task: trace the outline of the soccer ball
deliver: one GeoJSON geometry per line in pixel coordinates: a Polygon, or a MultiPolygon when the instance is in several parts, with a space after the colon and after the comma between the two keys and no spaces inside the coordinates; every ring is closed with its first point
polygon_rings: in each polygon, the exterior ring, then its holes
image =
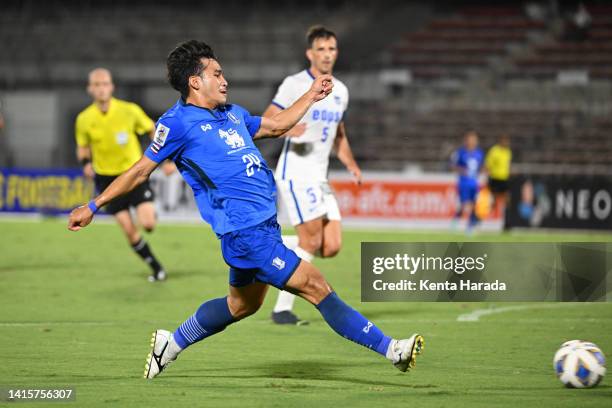
{"type": "Polygon", "coordinates": [[[564,385],[569,388],[586,388],[596,386],[603,378],[606,372],[605,361],[605,356],[598,346],[593,343],[579,340],[571,340],[562,344],[560,348],[556,353],[553,360],[553,366],[557,376],[564,385]]]}

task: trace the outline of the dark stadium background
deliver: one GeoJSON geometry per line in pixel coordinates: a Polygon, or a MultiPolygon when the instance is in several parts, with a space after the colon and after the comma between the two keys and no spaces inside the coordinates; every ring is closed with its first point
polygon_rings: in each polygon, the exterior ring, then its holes
{"type": "Polygon", "coordinates": [[[296,1],[220,2],[170,1],[2,1],[0,32],[0,90],[6,123],[2,139],[2,165],[51,167],[76,165],[72,127],[75,114],[90,101],[84,91],[88,69],[99,66],[109,67],[114,75],[118,96],[138,102],[155,118],[177,98],[164,79],[164,60],[170,49],[180,41],[191,38],[203,39],[214,47],[230,81],[231,98],[257,113],[264,110],[282,77],[305,67],[303,34],[309,25],[323,22],[338,32],[341,52],[335,74],[349,85],[351,97],[349,132],[358,157],[368,169],[401,170],[407,162],[434,170],[443,169],[449,152],[467,127],[479,129],[486,147],[504,130],[514,137],[515,162],[521,170],[537,167],[590,172],[607,169],[612,159],[609,132],[612,126],[609,118],[612,71],[612,6],[606,2],[585,2],[593,20],[584,39],[571,39],[566,17],[579,2],[534,1],[508,2],[296,1]],[[380,76],[386,70],[396,70],[395,75],[380,76]],[[18,97],[31,92],[33,100],[18,97]],[[36,144],[27,135],[37,134],[36,144]],[[45,110],[46,100],[53,101],[45,110]]]}
{"type": "MultiPolygon", "coordinates": [[[[612,174],[611,100],[612,84],[612,5],[604,1],[584,2],[589,17],[584,27],[575,25],[576,13],[582,3],[559,1],[433,1],[316,1],[204,2],[187,1],[3,1],[0,17],[0,112],[4,118],[0,138],[0,168],[77,168],[73,127],[76,114],[90,102],[85,89],[87,72],[94,67],[105,66],[113,71],[117,97],[135,101],[155,120],[178,96],[165,82],[164,62],[167,54],[179,41],[196,37],[213,45],[230,82],[230,100],[244,105],[254,113],[263,112],[283,77],[306,67],[303,36],[308,27],[319,22],[337,31],[341,51],[335,74],[349,86],[351,98],[346,124],[355,156],[365,170],[396,173],[450,172],[449,157],[467,130],[475,129],[481,137],[481,146],[487,150],[503,132],[512,137],[513,175],[545,175],[545,186],[549,175],[579,177],[568,184],[583,184],[593,198],[600,184],[610,190],[610,180],[600,178],[612,174]]],[[[274,166],[282,142],[268,141],[259,144],[270,165],[274,166]]],[[[584,224],[572,222],[558,226],[602,228],[600,219],[584,224]]],[[[556,188],[567,180],[556,178],[547,190],[554,204],[556,188]]],[[[607,202],[591,203],[587,205],[606,209],[607,202]]],[[[529,224],[529,220],[516,215],[516,223],[529,224]]],[[[610,217],[605,217],[603,229],[611,228],[610,217]]],[[[339,162],[332,160],[332,169],[339,169],[339,162]]]]}

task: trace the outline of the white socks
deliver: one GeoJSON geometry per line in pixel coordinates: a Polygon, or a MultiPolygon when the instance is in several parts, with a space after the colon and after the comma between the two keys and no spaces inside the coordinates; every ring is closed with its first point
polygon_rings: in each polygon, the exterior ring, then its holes
{"type": "Polygon", "coordinates": [[[273,310],[274,313],[278,313],[284,311],[288,311],[292,310],[295,298],[295,295],[285,291],[279,291],[276,303],[273,310]]]}
{"type": "Polygon", "coordinates": [[[310,263],[312,263],[313,260],[315,256],[301,248],[301,247],[298,246],[293,249],[294,251],[301,259],[310,263]]]}
{"type": "MultiPolygon", "coordinates": [[[[309,253],[303,249],[298,246],[298,237],[294,235],[289,236],[282,236],[283,242],[288,248],[293,250],[300,258],[308,262],[312,262],[314,255],[309,253]]],[[[284,311],[288,311],[292,310],[295,298],[295,295],[285,291],[280,291],[275,305],[273,311],[274,313],[278,313],[284,311]]]]}
{"type": "Polygon", "coordinates": [[[390,343],[386,352],[386,358],[395,363],[398,361],[397,355],[397,351],[395,349],[397,344],[397,340],[393,339],[392,339],[390,343]]]}
{"type": "Polygon", "coordinates": [[[298,246],[298,236],[294,235],[286,235],[288,236],[283,236],[281,237],[284,245],[290,249],[295,250],[298,246]]]}
{"type": "MultiPolygon", "coordinates": [[[[168,345],[167,353],[166,355],[168,359],[168,361],[172,361],[175,360],[178,355],[182,350],[179,345],[178,345],[174,339],[174,336],[171,334],[169,338],[168,345]]],[[[161,362],[165,364],[165,360],[161,362]]]]}

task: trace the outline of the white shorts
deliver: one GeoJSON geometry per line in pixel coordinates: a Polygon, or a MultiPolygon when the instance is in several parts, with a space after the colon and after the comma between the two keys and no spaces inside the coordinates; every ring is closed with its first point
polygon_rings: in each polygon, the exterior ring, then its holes
{"type": "Polygon", "coordinates": [[[290,221],[293,226],[301,224],[323,216],[330,220],[341,220],[340,210],[335,197],[327,181],[321,182],[312,182],[297,180],[278,180],[277,184],[279,195],[279,204],[286,212],[290,221]]]}

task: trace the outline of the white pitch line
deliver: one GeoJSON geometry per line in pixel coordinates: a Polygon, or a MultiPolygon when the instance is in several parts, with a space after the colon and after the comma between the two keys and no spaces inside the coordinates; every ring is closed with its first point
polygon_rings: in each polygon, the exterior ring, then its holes
{"type": "Polygon", "coordinates": [[[555,308],[569,306],[575,306],[578,304],[574,303],[569,304],[567,303],[556,303],[554,304],[530,305],[523,305],[500,307],[493,307],[485,309],[477,309],[469,313],[459,315],[457,318],[457,321],[462,322],[475,322],[479,321],[480,317],[485,316],[502,313],[526,310],[532,309],[545,308],[555,308]]]}

